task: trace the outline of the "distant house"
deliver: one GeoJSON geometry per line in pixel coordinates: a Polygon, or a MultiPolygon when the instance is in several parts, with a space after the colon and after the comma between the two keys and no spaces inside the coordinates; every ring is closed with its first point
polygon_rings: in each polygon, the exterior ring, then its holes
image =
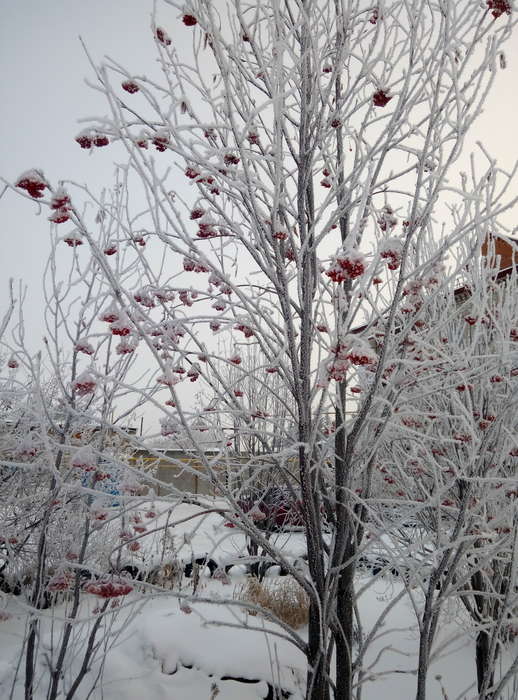
{"type": "Polygon", "coordinates": [[[513,267],[518,265],[518,241],[506,236],[498,235],[488,234],[484,242],[481,247],[481,252],[482,256],[488,259],[490,266],[498,269],[498,273],[497,277],[500,278],[509,275],[513,267]]]}
{"type": "MultiPolygon", "coordinates": [[[[181,492],[196,494],[214,495],[214,488],[200,455],[200,451],[212,463],[221,450],[221,439],[212,428],[201,419],[197,419],[190,427],[190,435],[178,425],[175,431],[163,438],[135,451],[131,460],[131,464],[149,473],[163,485],[156,484],[155,489],[162,495],[168,492],[167,484],[181,492]],[[192,448],[195,442],[196,449],[192,448]]],[[[226,464],[215,463],[213,468],[218,472],[227,468],[226,464]]]]}

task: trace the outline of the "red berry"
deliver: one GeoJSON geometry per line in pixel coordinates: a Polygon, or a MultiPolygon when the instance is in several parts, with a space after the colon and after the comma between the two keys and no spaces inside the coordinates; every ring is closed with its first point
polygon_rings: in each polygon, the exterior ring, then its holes
{"type": "Polygon", "coordinates": [[[16,187],[26,190],[31,197],[36,198],[43,198],[43,190],[47,188],[48,186],[43,177],[37,170],[31,170],[22,174],[18,179],[16,183],[16,187]]]}
{"type": "Polygon", "coordinates": [[[157,40],[164,45],[167,46],[171,45],[171,40],[167,33],[163,28],[159,27],[157,27],[155,33],[157,40]]]}
{"type": "Polygon", "coordinates": [[[194,26],[197,24],[197,18],[192,15],[188,14],[184,14],[182,20],[185,25],[189,27],[194,26]]]}
{"type": "Polygon", "coordinates": [[[68,208],[61,208],[54,211],[48,219],[51,222],[57,224],[63,223],[69,220],[70,217],[68,208]]]}
{"type": "Polygon", "coordinates": [[[82,396],[89,394],[94,392],[96,387],[97,383],[94,376],[88,372],[84,372],[76,378],[72,386],[77,395],[82,396]]]}
{"type": "Polygon", "coordinates": [[[82,236],[77,232],[73,231],[63,239],[66,244],[70,247],[77,247],[83,244],[82,236]]]}
{"type": "Polygon", "coordinates": [[[133,590],[133,587],[124,581],[117,581],[108,581],[90,582],[85,585],[83,590],[88,593],[104,598],[112,598],[127,595],[133,590]]]}
{"type": "Polygon", "coordinates": [[[131,94],[133,94],[139,91],[140,90],[139,86],[135,81],[131,80],[127,80],[123,82],[122,81],[121,87],[127,92],[131,94]]]}
{"type": "Polygon", "coordinates": [[[92,345],[88,341],[84,340],[78,340],[74,348],[76,352],[81,352],[87,355],[93,355],[95,351],[92,345]]]}
{"type": "Polygon", "coordinates": [[[107,136],[103,134],[98,134],[94,136],[93,142],[94,146],[99,147],[103,147],[108,145],[109,144],[109,140],[107,136]]]}
{"type": "Polygon", "coordinates": [[[495,19],[498,19],[501,15],[506,14],[510,15],[512,10],[509,0],[487,0],[488,9],[492,11],[491,13],[495,19]]]}
{"type": "Polygon", "coordinates": [[[188,166],[185,171],[185,175],[190,179],[194,179],[198,177],[200,173],[192,167],[188,166]]]}
{"type": "Polygon", "coordinates": [[[70,203],[70,199],[67,193],[63,188],[58,188],[54,193],[51,199],[50,205],[51,209],[57,210],[67,208],[70,203]]]}
{"type": "Polygon", "coordinates": [[[233,153],[229,152],[230,153],[226,153],[224,157],[224,161],[226,165],[238,165],[240,161],[239,157],[233,153]]]}
{"type": "Polygon", "coordinates": [[[373,98],[373,104],[377,107],[385,107],[392,98],[393,96],[386,90],[380,89],[374,93],[373,98]]]}
{"type": "Polygon", "coordinates": [[[83,131],[74,140],[79,144],[81,148],[85,149],[89,149],[93,146],[93,141],[91,133],[87,131],[83,131]]]}
{"type": "Polygon", "coordinates": [[[159,131],[153,136],[152,141],[153,145],[155,145],[156,150],[160,152],[164,152],[167,148],[170,141],[169,134],[164,130],[159,131]]]}
{"type": "Polygon", "coordinates": [[[370,18],[369,17],[369,22],[372,24],[376,24],[379,18],[379,13],[378,8],[375,8],[370,18]]]}

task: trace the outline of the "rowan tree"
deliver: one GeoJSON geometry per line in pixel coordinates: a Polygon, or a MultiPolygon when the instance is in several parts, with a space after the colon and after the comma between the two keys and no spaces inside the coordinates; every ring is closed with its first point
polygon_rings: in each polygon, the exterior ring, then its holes
{"type": "MultiPolygon", "coordinates": [[[[423,318],[399,324],[403,301],[419,307],[421,284],[436,298],[450,290],[454,274],[442,271],[450,250],[471,231],[489,227],[514,200],[506,199],[510,178],[488,159],[456,182],[453,168],[499,68],[506,64],[502,49],[514,23],[510,3],[382,2],[373,7],[357,1],[312,0],[211,3],[194,0],[182,5],[167,0],[151,23],[161,74],[147,78],[140,65],[125,69],[112,59],[94,67],[98,89],[105,95],[111,114],[83,130],[75,141],[86,151],[107,146],[123,149],[128,161],[119,178],[125,207],[114,206],[83,187],[81,195],[98,205],[100,221],[90,222],[63,192],[34,170],[23,174],[14,185],[51,208],[52,224],[69,231],[64,240],[73,250],[85,242],[116,308],[111,331],[137,338],[153,359],[157,384],[168,396],[162,411],[162,436],[182,430],[205,469],[205,476],[239,513],[239,504],[215,465],[232,461],[231,447],[223,445],[217,457],[209,459],[197,445],[190,425],[206,412],[191,403],[181,383],[201,381],[217,396],[206,408],[244,426],[259,418],[226,381],[223,368],[243,366],[237,339],[256,344],[267,369],[274,368],[294,407],[294,434],[281,453],[295,460],[301,490],[308,563],[307,572],[297,571],[242,511],[240,524],[266,555],[286,566],[311,597],[307,645],[293,632],[291,636],[308,656],[307,699],[353,698],[364,680],[360,656],[354,656],[355,576],[367,523],[378,449],[391,416],[403,407],[400,389],[389,390],[396,345],[410,343],[423,318]],[[211,335],[228,334],[236,350],[220,353],[211,335]],[[331,408],[335,413],[335,432],[325,440],[321,430],[331,408]],[[189,48],[171,38],[181,31],[193,37],[189,48]],[[437,223],[444,205],[451,207],[444,226],[437,223]],[[363,394],[356,377],[371,374],[363,394]],[[136,191],[145,205],[137,204],[129,193],[136,191]],[[350,406],[358,413],[347,421],[350,406]]],[[[428,655],[420,658],[417,697],[424,700],[428,655]]],[[[417,368],[424,358],[414,357],[408,367],[417,368]]]]}

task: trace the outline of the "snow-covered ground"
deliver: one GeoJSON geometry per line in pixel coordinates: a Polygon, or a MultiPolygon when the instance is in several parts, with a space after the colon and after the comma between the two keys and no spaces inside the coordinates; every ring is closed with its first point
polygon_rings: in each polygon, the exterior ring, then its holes
{"type": "MultiPolygon", "coordinates": [[[[103,641],[95,660],[75,697],[86,700],[117,700],[121,698],[155,700],[249,700],[268,697],[269,687],[283,688],[295,700],[303,698],[306,668],[304,655],[293,643],[266,631],[283,631],[259,616],[249,614],[237,605],[224,605],[223,599],[232,600],[235,589],[244,582],[243,569],[235,566],[228,577],[210,578],[207,570],[201,577],[193,600],[193,580],[184,578],[179,588],[180,598],[171,592],[141,591],[137,582],[130,594],[119,599],[120,605],[103,618],[99,635],[103,641]],[[210,597],[215,603],[202,602],[210,597]]],[[[165,505],[145,503],[138,510],[149,534],[141,538],[141,550],[120,561],[121,565],[130,562],[148,570],[175,559],[184,563],[207,555],[221,567],[236,561],[245,553],[245,538],[238,528],[227,528],[218,513],[209,513],[202,519],[190,519],[197,511],[195,506],[182,504],[169,514],[165,505]],[[166,539],[159,528],[167,522],[171,528],[166,539]]],[[[406,700],[415,696],[415,673],[418,638],[415,613],[409,595],[405,592],[390,610],[365,656],[362,699],[406,700]]],[[[474,698],[475,694],[474,642],[453,604],[445,610],[436,648],[444,644],[429,673],[429,700],[444,700],[443,687],[449,700],[474,698]]],[[[0,698],[23,698],[23,669],[19,663],[27,620],[21,597],[4,596],[3,605],[11,617],[0,623],[0,698]]],[[[358,603],[366,635],[389,604],[404,590],[402,582],[391,576],[373,576],[366,571],[357,581],[358,603]]],[[[53,653],[67,613],[65,603],[40,612],[44,618],[41,637],[36,700],[45,699],[48,677],[46,658],[53,653]]],[[[86,593],[82,595],[80,622],[74,629],[74,648],[78,653],[65,670],[65,684],[70,684],[81,663],[82,638],[97,614],[100,598],[86,593]]],[[[281,533],[274,536],[291,562],[305,554],[301,533],[281,533]]],[[[121,524],[114,521],[108,527],[120,529],[121,524]]],[[[419,604],[419,594],[416,588],[414,602],[419,604]]]]}

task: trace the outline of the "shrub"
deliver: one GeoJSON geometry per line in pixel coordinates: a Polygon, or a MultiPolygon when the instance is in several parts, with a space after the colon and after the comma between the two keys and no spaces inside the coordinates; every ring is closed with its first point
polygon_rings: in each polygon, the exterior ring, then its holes
{"type": "Polygon", "coordinates": [[[238,600],[256,605],[272,613],[292,628],[296,629],[308,624],[309,599],[306,593],[298,583],[291,577],[287,577],[280,579],[271,579],[260,582],[257,578],[251,577],[241,587],[237,588],[234,597],[238,600]]]}

